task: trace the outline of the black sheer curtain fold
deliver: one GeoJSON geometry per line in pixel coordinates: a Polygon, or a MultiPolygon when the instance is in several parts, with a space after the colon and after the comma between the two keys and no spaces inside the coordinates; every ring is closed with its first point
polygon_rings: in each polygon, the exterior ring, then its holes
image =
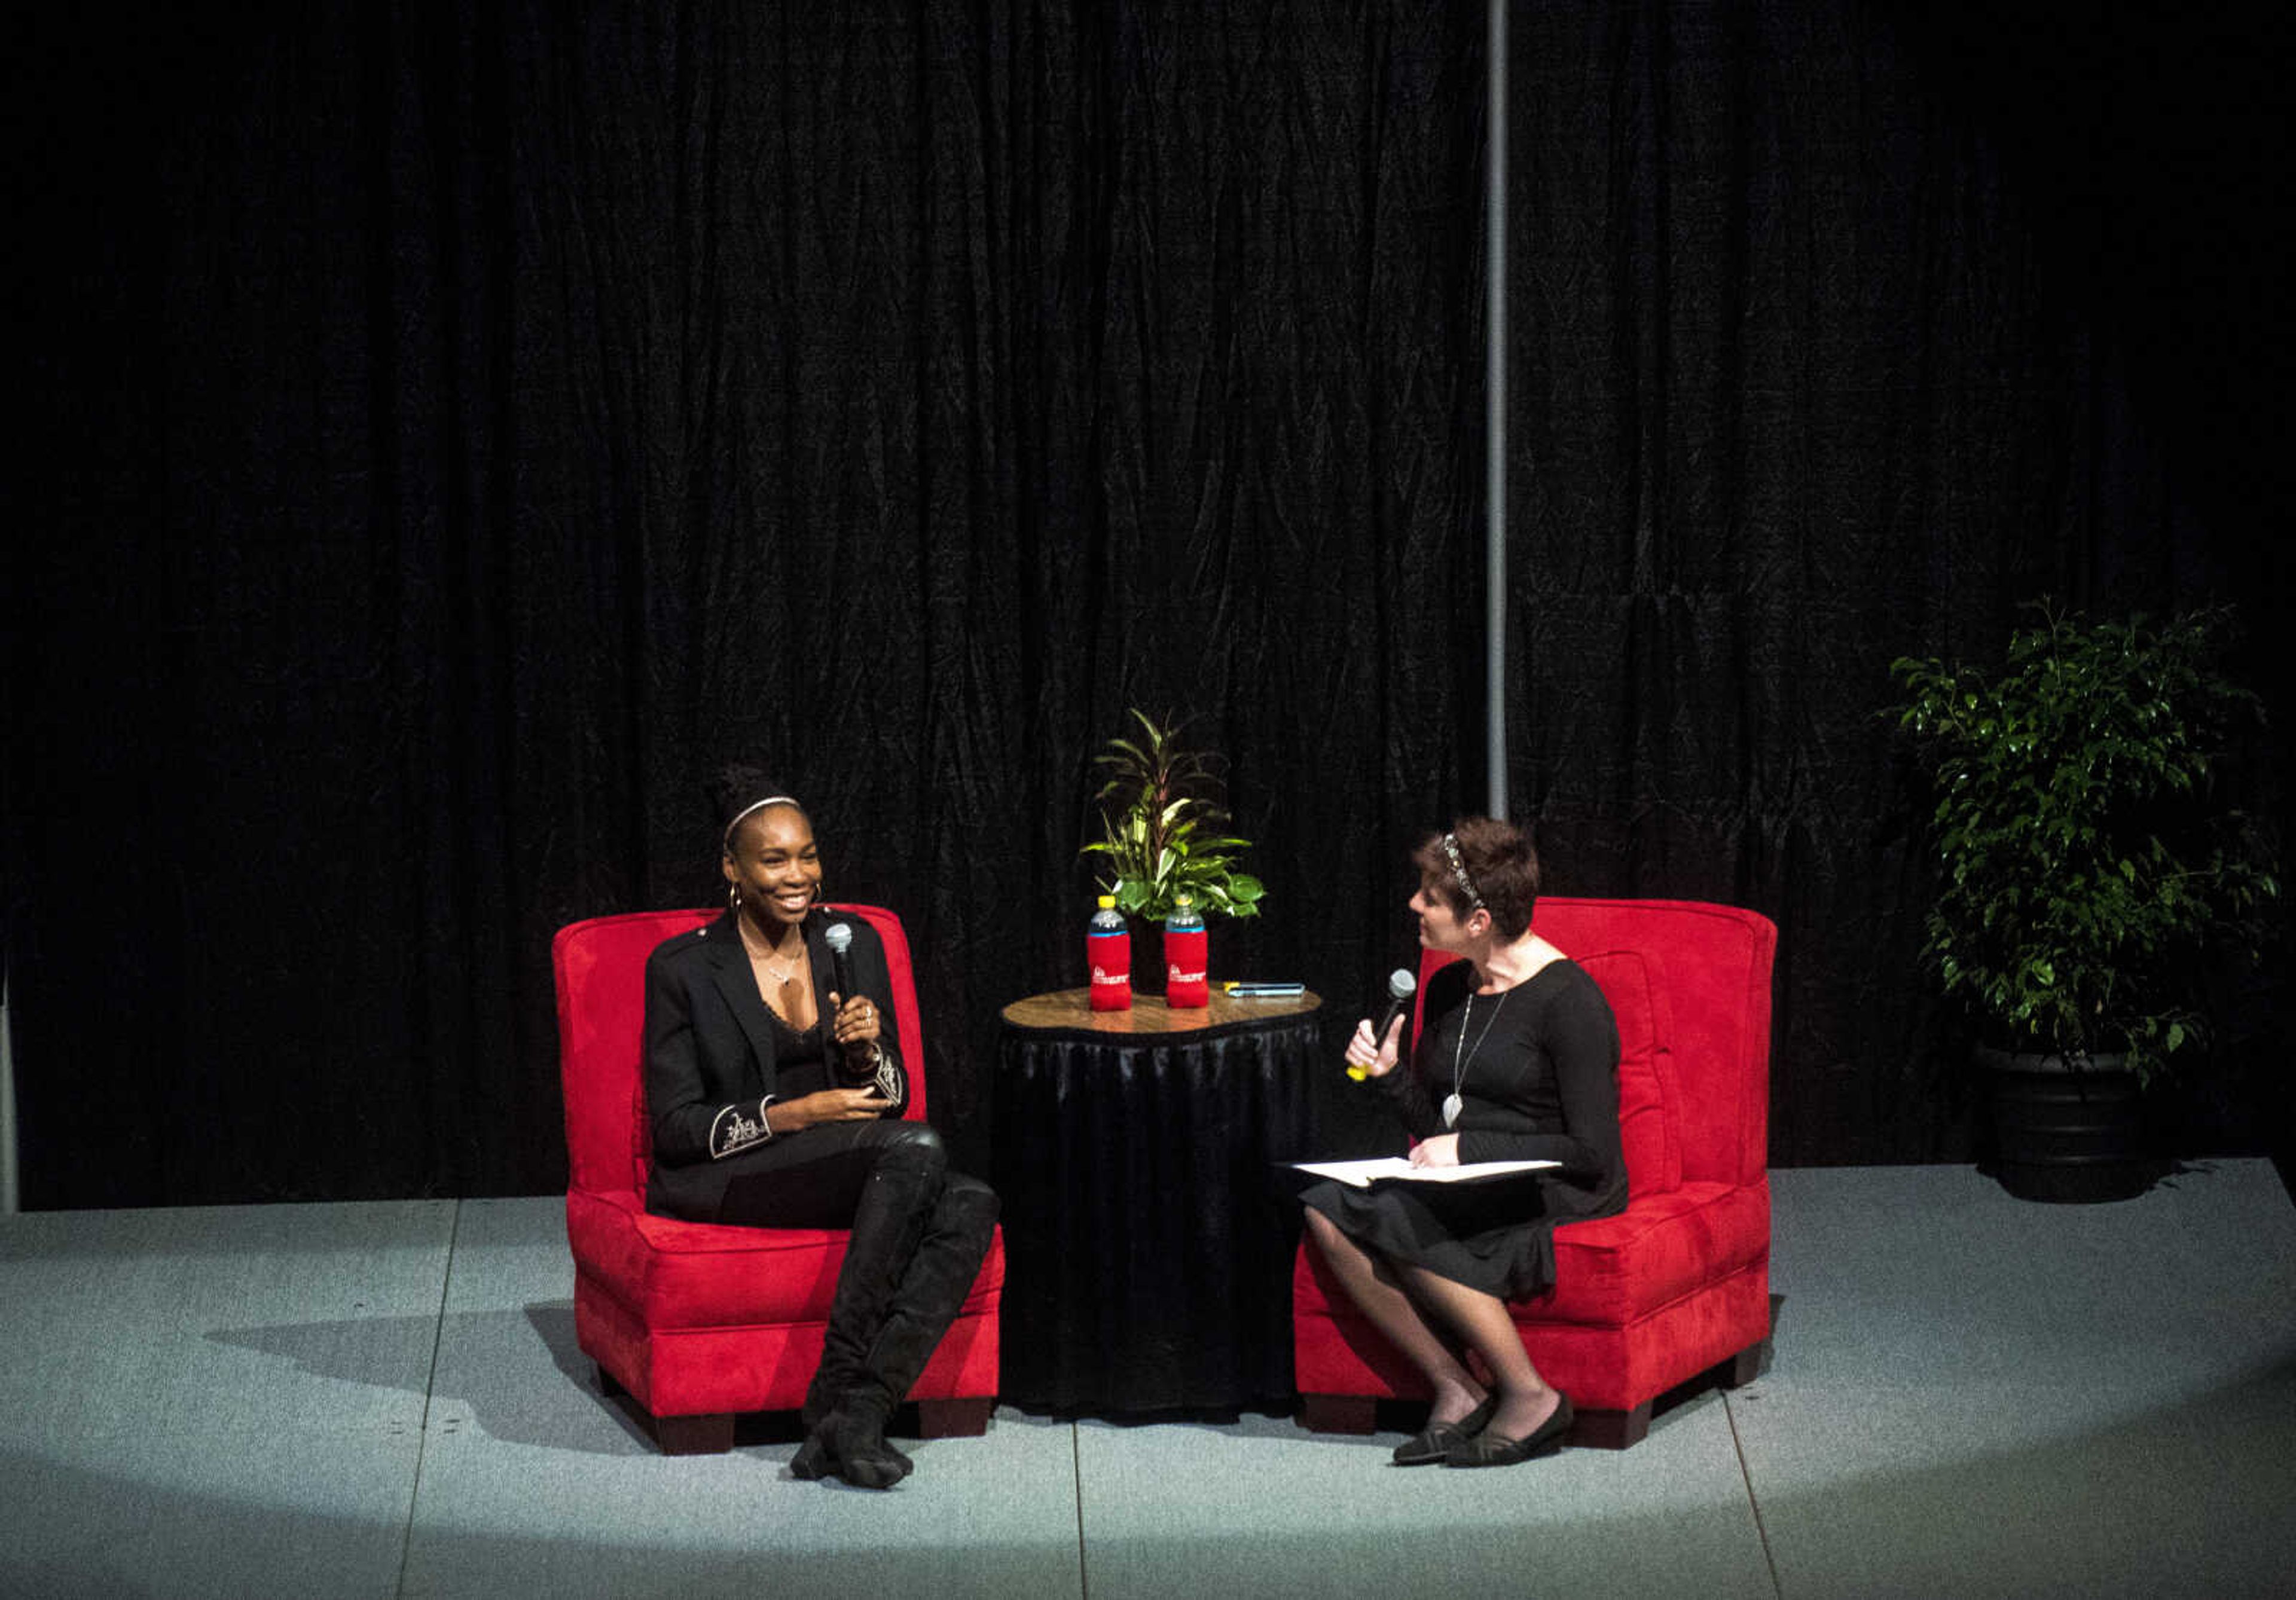
{"type": "MultiPolygon", "coordinates": [[[[2181,426],[2188,480],[2210,459],[2249,471],[2232,452],[2195,447],[2185,409],[2240,411],[2230,393],[2198,394],[2162,369],[2135,396],[2131,364],[2171,317],[2197,325],[2196,351],[2241,337],[2231,305],[2201,311],[2179,299],[2177,267],[2220,248],[2197,239],[2109,258],[2100,247],[2143,238],[2142,218],[2192,212],[2182,160],[2251,118],[2238,103],[2142,139],[2113,135],[2125,164],[2109,168],[2056,126],[2067,104],[2043,93],[2069,36],[2105,78],[2144,70],[2165,94],[2217,73],[2220,57],[2151,7],[2149,41],[2089,53],[2120,13],[2051,8],[2005,17],[1968,7],[1644,4],[1517,8],[1511,25],[1511,550],[1510,793],[1538,821],[1551,887],[1565,892],[1704,897],[1759,907],[1781,923],[1772,1150],[1781,1161],[1917,1161],[1966,1153],[1944,1025],[1917,959],[1928,883],[1882,708],[1895,698],[1887,664],[1903,653],[1995,659],[2024,601],[2158,609],[2224,592],[2244,541],[2200,525],[2169,451],[2181,426]]],[[[2284,585],[2241,596],[2267,625],[2284,606],[2284,585]]],[[[2256,160],[2231,142],[2210,152],[2220,182],[2256,160]]],[[[2231,237],[2259,237],[2258,218],[2225,214],[2231,237]]]]}
{"type": "MultiPolygon", "coordinates": [[[[1266,920],[1213,931],[1221,971],[1302,978],[1347,1007],[1407,953],[1406,852],[1423,828],[1481,803],[1482,8],[1375,0],[792,4],[337,1],[226,19],[154,7],[31,20],[13,66],[20,341],[42,411],[7,570],[4,936],[29,1205],[547,1191],[563,1179],[547,941],[565,921],[720,894],[701,783],[725,759],[761,759],[809,802],[837,896],[896,907],[916,945],[935,1104],[970,1165],[985,1170],[998,1005],[1078,977],[1093,753],[1135,707],[1193,717],[1272,890],[1266,920]]],[[[1510,789],[1540,831],[1554,891],[1704,896],[1756,906],[1783,924],[1775,1153],[1780,1161],[1918,1160],[1959,1151],[1952,1106],[1917,1094],[1936,1019],[1910,960],[1921,883],[1880,705],[1893,653],[1995,649],[2019,601],[2239,596],[2269,639],[2288,590],[2253,538],[2285,498],[2267,441],[2284,243],[2261,203],[2281,166],[2251,141],[2282,37],[2202,37],[2160,5],[2079,32],[2085,78],[2050,54],[2076,17],[1839,1],[1587,4],[1513,8],[1510,789]],[[2153,94],[2070,91],[2146,65],[2153,94]]]]}
{"type": "Polygon", "coordinates": [[[150,48],[185,62],[144,103],[95,83],[127,187],[100,224],[135,271],[70,303],[141,324],[83,329],[73,359],[112,356],[144,409],[97,425],[86,463],[158,459],[102,497],[67,478],[53,505],[102,542],[101,556],[57,554],[25,628],[10,705],[37,753],[10,808],[10,941],[31,1204],[548,1189],[562,1174],[547,954],[550,931],[578,916],[719,894],[701,783],[726,758],[762,759],[807,800],[824,837],[832,894],[898,907],[918,950],[937,1104],[981,1161],[996,1005],[1071,980],[1087,901],[1088,756],[1134,706],[1180,714],[1230,759],[1231,798],[1285,915],[1222,939],[1228,964],[1355,973],[1365,918],[1393,923],[1382,868],[1456,788],[1472,509],[1480,22],[1416,5],[540,5],[341,4],[213,31],[155,18],[150,48]],[[70,866],[157,830],[167,860],[126,907],[81,898],[70,866]],[[129,624],[94,673],[72,665],[71,643],[107,616],[129,624]]]}
{"type": "Polygon", "coordinates": [[[1452,689],[1472,510],[1476,65],[1472,21],[1405,6],[1109,7],[918,5],[846,8],[835,15],[726,6],[692,30],[632,46],[653,8],[595,8],[564,35],[537,10],[520,86],[521,516],[573,557],[603,529],[619,554],[621,669],[636,673],[615,756],[637,776],[641,837],[564,838],[564,848],[626,865],[621,899],[674,901],[715,891],[711,844],[691,797],[717,759],[757,751],[808,801],[828,847],[833,893],[896,905],[922,953],[922,999],[952,1080],[935,1100],[977,1124],[996,1003],[1070,975],[1090,881],[1076,862],[1091,789],[1086,758],[1134,706],[1196,717],[1196,736],[1229,753],[1232,801],[1291,917],[1237,944],[1292,971],[1356,954],[1332,938],[1372,908],[1376,862],[1448,787],[1450,731],[1472,715],[1452,689]],[[1379,700],[1391,662],[1430,688],[1391,708],[1379,700]],[[1347,841],[1340,863],[1307,841],[1347,841]]]}

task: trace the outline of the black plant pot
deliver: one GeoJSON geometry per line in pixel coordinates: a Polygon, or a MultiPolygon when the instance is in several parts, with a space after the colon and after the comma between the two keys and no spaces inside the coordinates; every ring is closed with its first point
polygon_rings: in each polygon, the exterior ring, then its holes
{"type": "Polygon", "coordinates": [[[2076,1063],[2055,1054],[2005,1052],[1980,1046],[1973,1053],[1992,1112],[1991,1159],[1985,1168],[2012,1195],[2037,1202],[2087,1203],[2129,1199],[2149,1189],[2157,1171],[2145,1149],[2144,1126],[2136,1079],[2119,1054],[2099,1053],[2076,1063]]]}
{"type": "Polygon", "coordinates": [[[1166,966],[1162,951],[1162,922],[1134,916],[1128,918],[1131,960],[1131,986],[1134,995],[1161,997],[1166,990],[1166,966]]]}
{"type": "MultiPolygon", "coordinates": [[[[1135,995],[1162,997],[1168,989],[1168,969],[1164,948],[1164,923],[1135,917],[1128,919],[1130,932],[1131,984],[1135,995]]],[[[1212,972],[1221,971],[1218,964],[1227,959],[1229,954],[1223,942],[1234,924],[1223,923],[1208,927],[1208,948],[1212,972]]],[[[1211,986],[1217,990],[1219,982],[1216,979],[1211,986]]]]}

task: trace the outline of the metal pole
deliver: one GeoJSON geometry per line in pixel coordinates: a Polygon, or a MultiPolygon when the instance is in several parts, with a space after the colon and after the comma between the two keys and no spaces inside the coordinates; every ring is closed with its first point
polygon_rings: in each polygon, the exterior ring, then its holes
{"type": "Polygon", "coordinates": [[[1506,487],[1506,352],[1507,15],[1508,0],[1488,0],[1487,43],[1488,62],[1486,257],[1487,745],[1489,816],[1503,819],[1507,816],[1507,768],[1505,739],[1506,582],[1505,542],[1506,487]]]}
{"type": "Polygon", "coordinates": [[[0,1215],[16,1213],[19,1204],[19,1187],[11,1030],[7,1007],[6,968],[4,961],[0,961],[0,1215]]]}

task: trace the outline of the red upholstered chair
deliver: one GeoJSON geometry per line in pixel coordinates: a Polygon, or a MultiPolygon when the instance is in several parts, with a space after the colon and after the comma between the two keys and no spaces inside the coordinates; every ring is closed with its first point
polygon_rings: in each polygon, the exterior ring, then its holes
{"type": "MultiPolygon", "coordinates": [[[[1567,1225],[1555,1232],[1556,1285],[1546,1294],[1509,1307],[1529,1352],[1544,1377],[1571,1396],[1578,1413],[1570,1442],[1618,1448],[1645,1437],[1655,1398],[1715,1368],[1726,1386],[1751,1380],[1769,1330],[1770,1218],[1766,1157],[1774,924],[1751,911],[1694,902],[1542,898],[1535,907],[1534,929],[1582,964],[1604,992],[1617,1016],[1621,1040],[1620,1111],[1631,1200],[1620,1216],[1567,1225]]],[[[1427,1395],[1421,1377],[1357,1311],[1305,1239],[1295,1264],[1293,1296],[1296,1372],[1308,1427],[1368,1432],[1377,1399],[1427,1395]]],[[[1428,951],[1419,990],[1448,958],[1428,951]]]]}
{"type": "MultiPolygon", "coordinates": [[[[570,1162],[567,1227],[575,1264],[578,1344],[596,1364],[606,1392],[627,1391],[648,1415],[660,1448],[675,1455],[730,1448],[734,1414],[799,1408],[820,1356],[824,1326],[849,1236],[845,1230],[767,1229],[696,1224],[647,1213],[644,1206],[650,1153],[641,1067],[644,961],[660,940],[711,920],[712,911],[668,911],[611,915],[573,923],[559,931],[553,948],[570,1162]]],[[[1004,1258],[1000,1230],[966,1303],[912,1390],[926,1436],[984,1432],[996,1387],[1004,1258]]],[[[898,1047],[912,1079],[908,1118],[923,1118],[927,1095],[910,950],[898,917],[879,907],[836,907],[869,923],[882,938],[896,1003],[898,1047]]]]}

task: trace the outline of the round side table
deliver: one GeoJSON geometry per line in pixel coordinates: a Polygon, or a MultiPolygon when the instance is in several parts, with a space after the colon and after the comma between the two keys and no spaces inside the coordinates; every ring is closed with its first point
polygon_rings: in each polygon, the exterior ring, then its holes
{"type": "Polygon", "coordinates": [[[1324,1070],[1316,996],[1241,1000],[1215,992],[1207,1009],[1172,1011],[1160,997],[1136,997],[1129,1012],[1093,1013],[1086,988],[1019,999],[1005,1007],[995,1095],[994,1181],[1001,1197],[1007,1268],[1001,1325],[1001,1398],[1027,1409],[1079,1415],[1290,1407],[1293,1399],[1290,1300],[1299,1210],[1272,1177],[1275,1166],[1308,1154],[1311,1073],[1324,1070]]]}

